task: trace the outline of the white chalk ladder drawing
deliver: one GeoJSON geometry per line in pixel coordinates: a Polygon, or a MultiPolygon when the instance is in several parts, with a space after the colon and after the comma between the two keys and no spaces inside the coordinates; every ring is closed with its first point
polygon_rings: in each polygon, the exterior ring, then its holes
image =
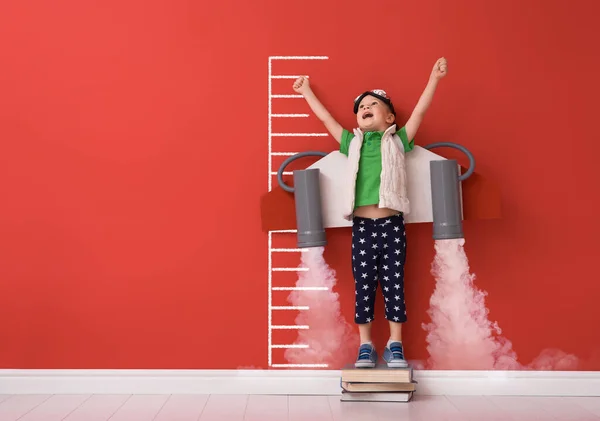
{"type": "MultiPolygon", "coordinates": [[[[276,348],[308,348],[308,345],[300,344],[272,344],[272,330],[277,329],[310,329],[310,326],[300,325],[272,325],[273,311],[310,311],[309,307],[281,306],[272,306],[273,291],[296,290],[300,289],[313,291],[326,290],[326,287],[288,287],[278,286],[276,273],[280,272],[306,270],[302,268],[273,267],[272,262],[273,253],[300,253],[304,251],[297,248],[272,248],[274,236],[294,234],[297,230],[277,230],[268,232],[268,322],[269,326],[268,333],[268,366],[275,368],[327,368],[328,364],[295,364],[273,363],[272,350],[276,348]]],[[[310,114],[272,114],[272,99],[288,99],[293,100],[302,99],[303,95],[295,94],[274,94],[272,90],[272,79],[287,79],[294,80],[301,75],[273,75],[272,70],[272,62],[279,60],[327,60],[328,56],[270,56],[268,63],[268,166],[268,188],[271,192],[273,181],[277,182],[277,168],[272,168],[272,156],[291,156],[297,153],[288,151],[273,151],[272,144],[272,137],[295,137],[318,136],[328,136],[328,133],[302,133],[298,132],[288,133],[272,133],[272,122],[274,118],[307,118],[310,114]]],[[[285,171],[283,175],[290,175],[293,173],[285,171]]]]}

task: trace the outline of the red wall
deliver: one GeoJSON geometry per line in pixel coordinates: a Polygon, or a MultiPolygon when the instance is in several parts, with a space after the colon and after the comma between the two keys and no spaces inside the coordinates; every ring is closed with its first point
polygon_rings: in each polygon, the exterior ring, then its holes
{"type": "MultiPolygon", "coordinates": [[[[269,55],[328,55],[329,61],[302,65],[324,103],[349,129],[353,122],[352,99],[365,88],[382,87],[390,92],[405,118],[415,104],[436,58],[446,56],[450,73],[442,83],[416,141],[420,144],[443,140],[463,143],[477,156],[477,171],[496,181],[502,190],[504,220],[466,223],[466,247],[478,286],[488,291],[487,305],[524,364],[550,346],[579,356],[583,369],[600,370],[597,335],[600,318],[597,301],[600,290],[595,263],[599,233],[597,111],[599,106],[597,4],[593,1],[511,1],[345,2],[307,0],[297,4],[275,0],[200,2],[163,0],[1,2],[0,4],[0,366],[15,368],[224,368],[267,367],[267,236],[260,231],[259,198],[267,189],[267,63],[269,55]]],[[[430,225],[411,226],[407,288],[410,321],[405,329],[408,358],[426,359],[424,323],[433,281],[429,272],[433,254],[430,225]]],[[[326,260],[338,271],[345,316],[352,321],[352,283],[349,270],[349,230],[330,231],[326,260]]],[[[333,150],[338,145],[329,137],[311,143],[322,150],[333,150]]],[[[291,94],[291,80],[273,86],[291,94]]],[[[312,116],[308,127],[323,129],[312,116]]],[[[380,340],[386,333],[380,316],[380,340]]]]}

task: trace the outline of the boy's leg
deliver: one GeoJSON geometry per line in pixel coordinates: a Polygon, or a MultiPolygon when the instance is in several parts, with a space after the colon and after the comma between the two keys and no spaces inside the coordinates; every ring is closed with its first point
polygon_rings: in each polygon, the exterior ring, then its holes
{"type": "Polygon", "coordinates": [[[377,242],[372,240],[373,225],[369,220],[362,218],[354,218],[352,232],[352,265],[355,282],[355,322],[359,328],[361,342],[355,367],[375,367],[377,360],[377,354],[373,346],[370,335],[372,322],[374,318],[374,308],[377,285],[377,276],[376,263],[377,255],[376,250],[373,246],[377,242]]]}
{"type": "Polygon", "coordinates": [[[402,341],[402,324],[407,321],[404,291],[404,269],[406,257],[406,239],[403,215],[398,215],[386,219],[384,234],[383,251],[380,266],[382,277],[381,281],[385,304],[385,316],[390,326],[390,338],[384,350],[383,356],[389,367],[399,368],[408,366],[404,356],[402,341]]]}
{"type": "Polygon", "coordinates": [[[371,332],[372,322],[370,322],[366,323],[358,324],[359,333],[360,339],[360,343],[372,343],[371,332]]]}
{"type": "Polygon", "coordinates": [[[390,332],[390,340],[393,341],[402,341],[402,323],[396,322],[389,320],[390,332]]]}

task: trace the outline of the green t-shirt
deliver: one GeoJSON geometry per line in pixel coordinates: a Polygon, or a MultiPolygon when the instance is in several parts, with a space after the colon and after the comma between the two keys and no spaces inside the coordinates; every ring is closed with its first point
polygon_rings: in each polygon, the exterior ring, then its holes
{"type": "MultiPolygon", "coordinates": [[[[379,202],[380,177],[382,169],[381,146],[381,140],[384,132],[365,132],[359,162],[359,167],[356,181],[355,192],[355,207],[376,204],[379,202]]],[[[340,146],[340,152],[348,157],[350,141],[354,138],[354,134],[344,129],[342,135],[340,146]]],[[[401,138],[405,153],[411,151],[414,147],[414,140],[409,141],[407,136],[405,127],[403,127],[395,133],[401,138]]]]}

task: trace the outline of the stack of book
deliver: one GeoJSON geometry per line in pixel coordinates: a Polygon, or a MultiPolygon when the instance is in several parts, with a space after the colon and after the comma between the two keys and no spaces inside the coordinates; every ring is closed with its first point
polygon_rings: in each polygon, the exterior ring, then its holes
{"type": "Polygon", "coordinates": [[[409,402],[412,398],[417,383],[413,378],[413,371],[412,366],[405,368],[388,368],[387,365],[378,365],[373,368],[356,368],[353,365],[342,368],[341,385],[342,390],[341,401],[402,402],[409,402]]]}

